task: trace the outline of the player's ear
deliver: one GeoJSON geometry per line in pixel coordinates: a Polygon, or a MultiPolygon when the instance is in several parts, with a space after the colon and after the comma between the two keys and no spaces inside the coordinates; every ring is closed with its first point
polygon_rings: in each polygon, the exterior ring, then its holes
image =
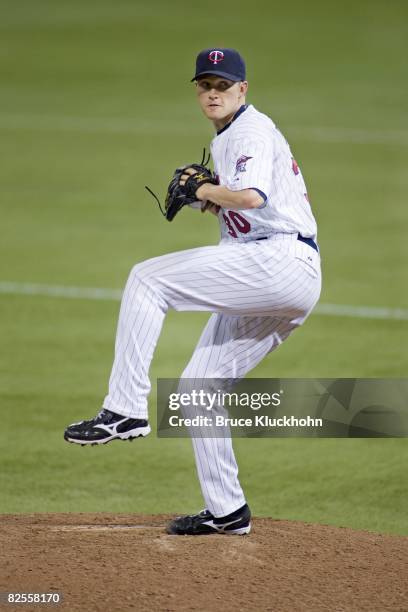
{"type": "Polygon", "coordinates": [[[240,84],[240,91],[241,95],[245,96],[248,90],[248,82],[246,81],[242,81],[240,84]]]}

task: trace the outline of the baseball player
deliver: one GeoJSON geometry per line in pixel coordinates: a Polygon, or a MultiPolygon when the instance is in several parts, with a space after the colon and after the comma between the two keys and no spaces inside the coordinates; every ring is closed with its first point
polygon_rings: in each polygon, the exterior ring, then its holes
{"type": "MultiPolygon", "coordinates": [[[[212,313],[191,358],[182,375],[182,379],[241,379],[304,322],[318,301],[321,288],[320,256],[316,240],[317,230],[301,172],[285,139],[271,119],[246,103],[248,85],[244,60],[235,49],[213,48],[198,53],[194,78],[198,102],[205,116],[212,122],[216,132],[211,144],[214,174],[203,166],[191,165],[176,170],[166,200],[166,216],[171,219],[182,205],[196,201],[219,218],[221,239],[218,245],[172,253],[139,263],[131,270],[122,299],[117,330],[114,361],[107,394],[100,412],[92,419],[70,425],[63,434],[67,441],[82,444],[103,444],[115,439],[124,440],[149,434],[147,398],[150,391],[149,368],[167,310],[206,311],[212,313]]],[[[238,478],[238,469],[230,438],[193,437],[192,441],[205,507],[199,514],[177,517],[166,527],[170,534],[246,534],[250,532],[250,511],[238,478]]]]}

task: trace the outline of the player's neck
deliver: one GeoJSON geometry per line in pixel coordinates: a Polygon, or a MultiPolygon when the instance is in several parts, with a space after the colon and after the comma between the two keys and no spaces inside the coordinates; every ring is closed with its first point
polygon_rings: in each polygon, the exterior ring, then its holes
{"type": "Polygon", "coordinates": [[[226,128],[229,124],[233,122],[237,114],[241,114],[239,112],[244,106],[246,109],[245,98],[234,111],[225,117],[221,119],[213,121],[213,124],[216,131],[218,133],[226,128]]]}

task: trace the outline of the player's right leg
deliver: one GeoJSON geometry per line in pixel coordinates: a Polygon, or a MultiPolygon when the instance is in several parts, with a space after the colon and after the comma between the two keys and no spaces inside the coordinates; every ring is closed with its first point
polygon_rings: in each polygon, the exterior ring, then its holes
{"type": "MultiPolygon", "coordinates": [[[[147,399],[151,386],[148,373],[153,355],[168,307],[189,310],[186,303],[190,303],[193,310],[210,310],[211,299],[206,296],[203,306],[196,306],[189,296],[191,290],[183,291],[188,276],[190,281],[199,275],[198,271],[204,264],[214,266],[219,255],[218,247],[204,247],[187,251],[177,252],[147,260],[135,266],[131,271],[123,294],[118,322],[115,347],[115,357],[109,383],[109,392],[104,401],[103,408],[94,418],[70,425],[65,431],[64,438],[69,442],[81,444],[104,444],[115,439],[131,439],[149,434],[147,399]]],[[[200,291],[194,297],[194,302],[198,303],[200,296],[200,291]]]]}
{"type": "MultiPolygon", "coordinates": [[[[115,346],[115,357],[109,383],[109,392],[104,401],[102,410],[93,418],[74,423],[65,430],[64,437],[68,442],[80,444],[104,444],[116,439],[125,440],[147,435],[151,431],[148,422],[147,398],[151,387],[148,372],[155,348],[169,304],[164,291],[160,291],[155,280],[159,272],[167,270],[174,274],[189,257],[190,251],[184,251],[151,259],[136,265],[131,271],[122,297],[115,346]]],[[[192,249],[191,253],[206,251],[203,249],[192,249]]]]}
{"type": "Polygon", "coordinates": [[[135,266],[130,273],[122,298],[115,344],[115,358],[109,384],[109,394],[105,399],[102,410],[93,418],[74,423],[65,429],[64,438],[69,442],[83,445],[105,444],[115,439],[128,440],[148,435],[151,431],[148,423],[147,396],[150,390],[150,382],[148,374],[150,364],[168,306],[158,293],[151,286],[144,270],[150,261],[155,261],[157,266],[164,265],[158,261],[165,258],[167,262],[168,256],[144,262],[135,266]]]}
{"type": "Polygon", "coordinates": [[[116,439],[132,438],[147,433],[147,397],[150,390],[149,368],[167,310],[171,308],[176,310],[211,311],[234,315],[247,315],[282,318],[296,325],[302,322],[317,300],[320,290],[318,272],[312,277],[299,262],[301,245],[310,251],[310,259],[318,255],[309,247],[296,242],[296,235],[293,239],[275,243],[268,240],[256,243],[218,245],[178,252],[148,260],[137,265],[131,271],[122,299],[115,346],[115,358],[109,383],[109,392],[103,403],[104,411],[92,420],[80,422],[81,433],[76,423],[65,431],[65,438],[72,442],[84,443],[84,439],[92,439],[92,443],[100,444],[116,439]]]}

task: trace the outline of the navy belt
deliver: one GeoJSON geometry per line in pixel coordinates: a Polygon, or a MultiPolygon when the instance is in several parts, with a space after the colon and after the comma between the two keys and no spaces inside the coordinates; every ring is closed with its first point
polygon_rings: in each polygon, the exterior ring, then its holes
{"type": "MultiPolygon", "coordinates": [[[[315,250],[315,251],[319,252],[317,244],[310,238],[306,238],[298,234],[297,239],[298,240],[307,244],[315,250]]],[[[266,236],[264,237],[258,238],[256,239],[257,241],[260,240],[268,239],[270,237],[266,236]]]]}
{"type": "Polygon", "coordinates": [[[306,238],[298,234],[298,235],[297,239],[307,244],[311,247],[316,251],[319,252],[317,244],[310,238],[306,238]]]}

